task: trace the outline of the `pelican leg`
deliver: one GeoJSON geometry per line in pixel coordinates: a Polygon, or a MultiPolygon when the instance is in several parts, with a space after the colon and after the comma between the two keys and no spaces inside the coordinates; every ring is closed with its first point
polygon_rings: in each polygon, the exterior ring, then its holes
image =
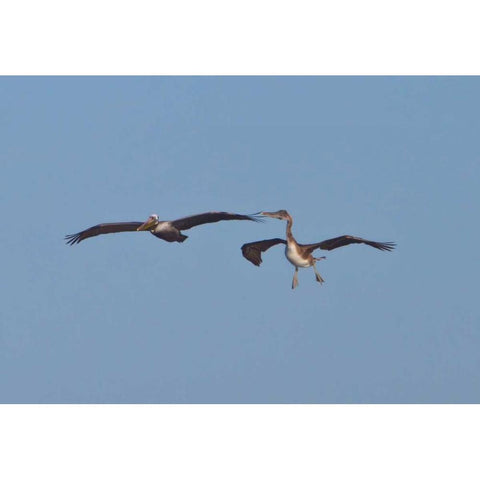
{"type": "Polygon", "coordinates": [[[295,272],[293,278],[292,285],[292,289],[295,289],[297,287],[298,283],[298,267],[295,267],[295,272]]]}
{"type": "Polygon", "coordinates": [[[316,268],[315,264],[313,264],[313,268],[315,272],[316,281],[320,283],[324,283],[324,280],[319,273],[316,268]]]}

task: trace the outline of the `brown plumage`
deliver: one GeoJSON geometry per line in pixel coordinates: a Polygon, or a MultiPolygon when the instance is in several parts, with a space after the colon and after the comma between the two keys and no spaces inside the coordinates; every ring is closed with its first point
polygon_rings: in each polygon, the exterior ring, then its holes
{"type": "Polygon", "coordinates": [[[264,252],[273,246],[281,243],[286,245],[287,244],[286,240],[278,238],[263,240],[244,244],[241,248],[243,256],[252,263],[257,266],[261,266],[262,260],[261,253],[264,252]]]}
{"type": "Polygon", "coordinates": [[[344,235],[312,244],[299,244],[293,236],[291,229],[293,222],[292,218],[286,210],[280,210],[276,212],[261,212],[261,215],[288,221],[286,231],[287,240],[276,238],[247,243],[241,247],[242,253],[245,258],[258,267],[262,262],[261,254],[276,245],[281,244],[286,245],[285,254],[287,258],[295,267],[295,271],[292,286],[294,289],[298,284],[298,267],[306,268],[313,267],[317,281],[323,283],[324,281],[316,269],[315,265],[317,261],[326,258],[322,257],[315,258],[312,254],[316,249],[331,250],[354,243],[358,244],[362,243],[383,251],[390,251],[394,249],[396,243],[390,242],[376,242],[349,235],[344,235]]]}
{"type": "Polygon", "coordinates": [[[239,220],[262,221],[254,215],[245,215],[223,212],[207,212],[186,217],[171,221],[160,221],[157,214],[152,215],[144,222],[132,222],[104,223],[96,225],[75,234],[70,234],[65,237],[67,244],[72,245],[79,243],[88,238],[104,234],[123,232],[148,231],[157,237],[168,242],[184,242],[188,237],[180,232],[183,230],[187,230],[196,226],[209,223],[213,223],[225,220],[239,220]]]}

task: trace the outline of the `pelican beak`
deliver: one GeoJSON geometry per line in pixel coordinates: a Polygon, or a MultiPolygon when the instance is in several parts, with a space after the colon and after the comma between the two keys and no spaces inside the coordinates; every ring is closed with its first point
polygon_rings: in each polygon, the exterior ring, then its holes
{"type": "Polygon", "coordinates": [[[289,213],[284,210],[278,210],[280,211],[270,212],[264,212],[266,211],[260,212],[260,215],[281,220],[286,220],[289,213]]]}
{"type": "Polygon", "coordinates": [[[263,211],[259,213],[259,215],[263,216],[272,217],[270,218],[275,218],[275,216],[274,212],[263,212],[263,211]]]}
{"type": "Polygon", "coordinates": [[[156,219],[153,217],[149,217],[146,221],[146,222],[141,225],[137,228],[137,231],[145,231],[149,230],[154,227],[156,223],[156,219]]]}

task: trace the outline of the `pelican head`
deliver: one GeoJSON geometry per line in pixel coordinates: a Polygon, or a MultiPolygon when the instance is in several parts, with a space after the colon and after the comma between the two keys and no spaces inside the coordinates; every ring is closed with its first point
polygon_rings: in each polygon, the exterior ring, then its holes
{"type": "Polygon", "coordinates": [[[137,228],[137,231],[145,231],[153,229],[159,222],[159,218],[157,214],[153,214],[148,217],[148,218],[144,223],[137,228]]]}
{"type": "Polygon", "coordinates": [[[261,212],[260,214],[264,216],[269,216],[267,217],[275,218],[281,220],[287,220],[292,219],[287,211],[283,209],[275,212],[261,212]]]}

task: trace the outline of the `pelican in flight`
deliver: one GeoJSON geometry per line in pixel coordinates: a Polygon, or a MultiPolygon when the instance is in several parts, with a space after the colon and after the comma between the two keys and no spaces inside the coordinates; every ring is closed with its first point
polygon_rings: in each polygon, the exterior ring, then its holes
{"type": "Polygon", "coordinates": [[[347,245],[355,243],[362,243],[383,251],[390,251],[395,247],[395,243],[391,242],[378,242],[366,240],[361,238],[348,235],[344,235],[312,244],[298,244],[292,234],[292,228],[293,220],[289,213],[285,210],[281,210],[274,212],[259,212],[260,215],[287,221],[286,232],[287,240],[276,238],[258,241],[245,244],[241,247],[242,253],[245,258],[258,267],[262,262],[261,253],[264,252],[274,245],[281,244],[285,244],[285,255],[289,262],[294,265],[295,269],[292,285],[293,290],[298,284],[298,267],[304,268],[313,267],[315,274],[316,281],[323,284],[324,280],[316,269],[315,262],[327,258],[324,256],[315,258],[312,254],[316,249],[331,250],[347,245]]]}
{"type": "Polygon", "coordinates": [[[227,220],[239,220],[262,221],[254,215],[245,215],[223,212],[207,212],[170,221],[161,221],[157,214],[151,214],[145,222],[132,222],[104,223],[93,226],[78,233],[64,236],[67,244],[72,245],[94,236],[112,233],[125,232],[148,231],[158,238],[170,242],[183,242],[189,237],[181,233],[182,230],[186,230],[199,225],[227,220]]]}

